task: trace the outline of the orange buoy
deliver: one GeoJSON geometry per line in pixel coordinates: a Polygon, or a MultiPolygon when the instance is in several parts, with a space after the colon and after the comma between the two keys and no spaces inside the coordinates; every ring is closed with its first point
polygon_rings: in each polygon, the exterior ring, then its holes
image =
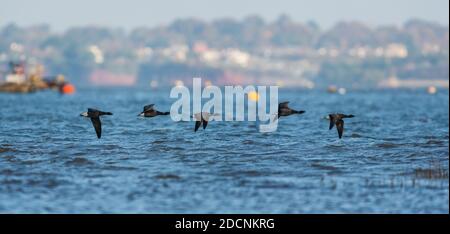
{"type": "Polygon", "coordinates": [[[75,93],[75,89],[74,85],[70,84],[64,84],[61,89],[60,88],[61,93],[66,94],[71,94],[75,93]]]}

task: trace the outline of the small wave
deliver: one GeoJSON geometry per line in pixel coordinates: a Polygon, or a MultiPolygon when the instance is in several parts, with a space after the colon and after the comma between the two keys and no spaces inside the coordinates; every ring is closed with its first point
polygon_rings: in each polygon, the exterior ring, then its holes
{"type": "Polygon", "coordinates": [[[255,144],[255,142],[251,140],[245,140],[241,142],[246,145],[251,145],[255,144]]]}
{"type": "Polygon", "coordinates": [[[151,134],[156,134],[154,135],[159,134],[167,134],[167,133],[169,129],[163,129],[159,128],[161,129],[152,129],[151,131],[147,131],[146,133],[151,134]]]}
{"type": "Polygon", "coordinates": [[[362,135],[355,133],[354,133],[349,137],[355,138],[359,138],[364,137],[362,135]]]}
{"type": "Polygon", "coordinates": [[[108,150],[123,149],[121,146],[114,144],[108,144],[110,145],[106,145],[102,146],[104,147],[104,149],[108,150]]]}
{"type": "Polygon", "coordinates": [[[79,166],[90,165],[95,164],[87,159],[79,157],[78,157],[76,158],[75,158],[66,162],[65,165],[75,166],[79,166]]]}
{"type": "Polygon", "coordinates": [[[0,154],[3,153],[10,152],[14,152],[17,150],[10,148],[1,148],[0,146],[0,154]]]}
{"type": "Polygon", "coordinates": [[[383,143],[376,144],[377,147],[382,148],[388,148],[386,149],[392,148],[396,148],[401,146],[400,144],[396,144],[387,142],[383,143]]]}
{"type": "Polygon", "coordinates": [[[333,171],[339,171],[339,168],[333,166],[320,164],[318,163],[315,163],[311,164],[311,166],[319,169],[333,171]]]}
{"type": "Polygon", "coordinates": [[[61,153],[61,151],[59,150],[54,150],[48,153],[51,155],[60,155],[61,153]]]}
{"type": "Polygon", "coordinates": [[[223,176],[241,177],[257,177],[262,176],[269,173],[264,173],[260,171],[253,170],[250,170],[246,171],[232,171],[221,173],[222,177],[223,176]]]}
{"type": "Polygon", "coordinates": [[[403,139],[401,138],[390,137],[386,138],[383,138],[380,140],[387,141],[389,142],[390,141],[399,141],[403,139]]]}
{"type": "Polygon", "coordinates": [[[425,168],[427,169],[419,168],[414,170],[414,174],[415,178],[426,179],[449,179],[449,171],[445,169],[438,167],[436,168],[425,168]]]}
{"type": "Polygon", "coordinates": [[[443,141],[437,140],[429,140],[424,144],[429,145],[443,145],[444,143],[443,141]]]}
{"type": "Polygon", "coordinates": [[[293,186],[292,184],[284,183],[280,183],[271,181],[267,181],[261,184],[256,186],[256,188],[265,189],[288,189],[293,188],[293,186]]]}
{"type": "Polygon", "coordinates": [[[423,156],[423,153],[413,152],[415,153],[412,153],[406,156],[408,158],[414,158],[418,157],[423,156]]]}
{"type": "Polygon", "coordinates": [[[154,149],[161,151],[159,152],[175,151],[182,151],[186,149],[182,147],[178,147],[174,146],[176,147],[166,146],[162,146],[164,147],[159,147],[154,149]]]}
{"type": "Polygon", "coordinates": [[[53,188],[57,187],[62,184],[67,183],[67,181],[52,179],[45,179],[41,180],[31,179],[27,181],[27,185],[32,186],[41,186],[52,189],[53,188]]]}
{"type": "Polygon", "coordinates": [[[44,162],[44,160],[24,160],[26,161],[21,161],[21,164],[27,165],[31,165],[38,164],[42,162],[44,162]]]}
{"type": "Polygon", "coordinates": [[[331,145],[326,145],[325,148],[330,149],[337,150],[341,150],[345,147],[344,145],[336,144],[329,144],[331,145]]]}
{"type": "Polygon", "coordinates": [[[106,166],[102,167],[102,169],[107,170],[136,170],[138,169],[134,167],[118,166],[108,165],[110,166],[106,166]]]}
{"type": "Polygon", "coordinates": [[[0,183],[3,185],[17,185],[22,184],[22,180],[14,179],[4,179],[3,181],[2,179],[0,183]]]}
{"type": "Polygon", "coordinates": [[[166,140],[156,140],[151,143],[153,144],[162,144],[166,142],[166,140]]]}
{"type": "Polygon", "coordinates": [[[173,174],[162,174],[154,176],[155,179],[168,180],[180,180],[181,178],[180,176],[173,174]]]}
{"type": "Polygon", "coordinates": [[[5,169],[0,171],[0,175],[13,175],[14,173],[14,171],[10,169],[5,169]]]}

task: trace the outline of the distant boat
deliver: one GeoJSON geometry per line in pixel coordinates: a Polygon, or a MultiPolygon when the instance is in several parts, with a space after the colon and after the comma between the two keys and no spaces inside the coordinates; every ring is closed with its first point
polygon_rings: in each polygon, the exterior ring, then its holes
{"type": "Polygon", "coordinates": [[[22,83],[20,84],[16,83],[12,83],[8,82],[6,83],[0,84],[0,92],[15,93],[29,93],[37,91],[37,89],[30,83],[22,83]]]}
{"type": "Polygon", "coordinates": [[[27,93],[34,92],[37,88],[32,83],[27,80],[25,72],[25,65],[22,63],[18,63],[10,62],[10,70],[8,74],[7,74],[5,78],[5,82],[1,83],[0,84],[0,92],[23,93],[27,93]]]}
{"type": "Polygon", "coordinates": [[[75,92],[75,87],[71,84],[64,81],[64,76],[60,75],[51,77],[42,77],[40,73],[34,73],[27,75],[25,72],[25,63],[16,63],[10,62],[10,71],[5,78],[5,82],[1,83],[0,81],[0,92],[15,93],[31,93],[36,91],[52,89],[57,90],[64,94],[70,94],[75,92]]]}
{"type": "Polygon", "coordinates": [[[348,92],[347,91],[346,89],[342,87],[338,87],[334,85],[332,85],[328,87],[327,90],[328,93],[338,93],[342,95],[344,95],[348,92]]]}
{"type": "Polygon", "coordinates": [[[338,89],[336,86],[332,85],[328,87],[327,90],[328,93],[335,93],[339,90],[338,89]]]}

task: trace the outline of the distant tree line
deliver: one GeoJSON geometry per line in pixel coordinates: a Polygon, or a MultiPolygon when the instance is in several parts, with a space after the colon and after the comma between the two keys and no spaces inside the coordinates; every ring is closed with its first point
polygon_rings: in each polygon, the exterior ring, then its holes
{"type": "Polygon", "coordinates": [[[135,65],[140,63],[136,55],[136,50],[145,47],[156,49],[182,44],[192,48],[199,42],[205,43],[209,48],[238,48],[253,53],[261,53],[268,48],[308,48],[316,50],[323,48],[347,49],[359,46],[382,47],[392,43],[404,44],[409,51],[408,59],[400,61],[386,61],[382,59],[373,59],[369,61],[335,61],[325,60],[321,62],[320,79],[371,79],[373,73],[389,73],[389,67],[413,62],[418,64],[420,71],[404,69],[397,69],[397,74],[414,77],[421,72],[433,77],[448,77],[449,27],[418,19],[411,20],[400,27],[388,26],[370,27],[359,22],[340,22],[328,30],[324,30],[315,22],[296,22],[286,15],[282,15],[273,22],[268,22],[258,16],[254,15],[241,20],[226,18],[208,22],[193,18],[179,19],[165,26],[137,28],[129,32],[119,29],[91,26],[71,28],[61,33],[54,33],[48,25],[39,25],[28,27],[21,27],[11,23],[0,29],[0,60],[18,60],[26,58],[34,58],[45,64],[47,69],[55,73],[62,73],[77,77],[85,77],[96,67],[113,67],[120,63],[134,64],[141,77],[162,69],[169,69],[175,72],[183,67],[190,71],[209,74],[218,73],[217,69],[197,68],[191,64],[180,65],[174,64],[156,66],[149,64],[135,65]],[[92,55],[86,48],[91,45],[98,45],[102,48],[106,61],[113,61],[115,63],[96,65],[92,55]],[[423,50],[430,47],[442,51],[437,55],[425,55],[423,50]]]}

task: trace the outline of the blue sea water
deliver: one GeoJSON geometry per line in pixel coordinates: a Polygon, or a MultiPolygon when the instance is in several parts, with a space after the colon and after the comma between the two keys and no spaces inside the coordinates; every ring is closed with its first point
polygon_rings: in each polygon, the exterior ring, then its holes
{"type": "Polygon", "coordinates": [[[136,117],[145,104],[155,103],[160,111],[168,111],[175,99],[169,99],[169,90],[154,90],[115,88],[93,88],[80,90],[73,96],[62,96],[54,92],[44,92],[29,94],[0,94],[0,213],[449,213],[449,207],[449,92],[441,89],[436,95],[430,95],[422,90],[368,91],[352,91],[345,95],[328,94],[322,91],[280,90],[280,101],[287,100],[292,108],[306,110],[305,115],[295,115],[280,119],[277,132],[259,133],[252,122],[210,122],[206,130],[193,131],[194,122],[173,122],[168,115],[145,119],[136,117]],[[78,115],[89,107],[95,107],[115,114],[102,118],[104,136],[98,141],[90,121],[78,115]],[[352,119],[345,119],[344,139],[338,139],[336,130],[328,130],[329,122],[322,118],[333,111],[357,115],[352,119]]]}

